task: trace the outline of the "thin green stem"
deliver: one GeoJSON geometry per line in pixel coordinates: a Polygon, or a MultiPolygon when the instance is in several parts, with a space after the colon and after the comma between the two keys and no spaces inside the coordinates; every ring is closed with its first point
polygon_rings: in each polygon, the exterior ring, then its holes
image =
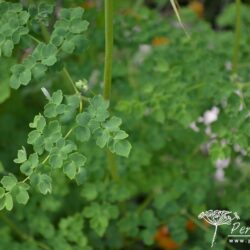
{"type": "Polygon", "coordinates": [[[71,133],[72,133],[75,128],[76,127],[72,127],[66,134],[64,137],[64,139],[67,139],[71,133]]]}
{"type": "Polygon", "coordinates": [[[25,178],[22,182],[23,183],[24,183],[29,180],[30,177],[29,176],[25,178]]]}
{"type": "Polygon", "coordinates": [[[42,160],[42,165],[44,165],[48,160],[50,156],[50,155],[49,153],[43,161],[42,160]]]}
{"type": "Polygon", "coordinates": [[[73,80],[66,67],[65,68],[64,66],[63,71],[64,74],[71,84],[76,94],[78,94],[80,99],[80,105],[79,109],[81,113],[83,109],[83,102],[81,96],[81,94],[76,87],[73,80]]]}
{"type": "Polygon", "coordinates": [[[236,73],[238,69],[239,58],[240,40],[240,35],[241,17],[241,0],[236,0],[236,11],[235,28],[235,36],[233,52],[232,69],[234,73],[236,73]]]}
{"type": "MultiPolygon", "coordinates": [[[[105,52],[104,73],[104,85],[103,96],[106,100],[110,101],[111,97],[111,92],[112,72],[113,50],[113,8],[114,4],[113,0],[105,0],[105,52]]],[[[107,154],[108,168],[111,176],[114,181],[118,181],[119,177],[117,169],[117,165],[115,156],[112,152],[108,150],[107,154]]]]}
{"type": "Polygon", "coordinates": [[[75,85],[73,80],[68,71],[65,66],[63,69],[63,72],[72,86],[76,94],[77,93],[78,95],[79,92],[75,85]]]}
{"type": "Polygon", "coordinates": [[[112,71],[112,67],[113,47],[113,0],[105,0],[105,55],[104,74],[104,90],[103,95],[106,100],[110,100],[111,94],[111,89],[112,71]]]}
{"type": "Polygon", "coordinates": [[[119,181],[119,177],[117,169],[116,158],[114,154],[113,154],[109,149],[107,153],[108,163],[108,167],[113,180],[118,181],[119,181]]]}
{"type": "Polygon", "coordinates": [[[170,0],[170,2],[171,4],[177,19],[179,23],[185,34],[189,39],[190,37],[190,36],[185,27],[181,19],[181,17],[178,10],[179,8],[179,4],[177,0],[170,0]]]}
{"type": "Polygon", "coordinates": [[[41,41],[32,35],[30,34],[28,34],[29,37],[37,43],[41,43],[41,41]]]}

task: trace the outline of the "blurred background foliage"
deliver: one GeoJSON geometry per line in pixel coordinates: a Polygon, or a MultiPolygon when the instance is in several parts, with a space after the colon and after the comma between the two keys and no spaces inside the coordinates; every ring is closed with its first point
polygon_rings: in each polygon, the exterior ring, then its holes
{"type": "MultiPolygon", "coordinates": [[[[62,176],[58,175],[52,195],[44,197],[34,191],[30,203],[25,207],[17,206],[14,213],[3,215],[0,229],[0,249],[46,249],[21,236],[13,222],[22,230],[35,239],[44,242],[52,249],[60,250],[75,249],[208,249],[213,233],[212,228],[195,219],[200,212],[210,208],[225,209],[239,212],[244,224],[249,224],[250,219],[249,178],[249,109],[250,53],[249,49],[250,39],[250,0],[242,1],[241,12],[241,28],[240,47],[237,72],[232,71],[232,57],[235,40],[235,3],[229,0],[179,1],[179,10],[185,27],[192,39],[187,38],[176,18],[168,0],[115,1],[115,40],[112,99],[113,112],[121,116],[132,141],[133,149],[128,160],[119,160],[119,171],[123,179],[122,184],[108,184],[103,181],[103,155],[89,148],[85,150],[90,157],[87,180],[83,187],[77,187],[62,176]],[[85,229],[80,222],[82,207],[107,200],[115,204],[119,203],[120,218],[109,224],[104,238],[99,238],[86,222],[85,229]],[[215,121],[206,121],[206,115],[216,115],[215,121]],[[216,106],[220,111],[218,116],[210,110],[216,106]],[[134,212],[139,206],[139,215],[134,212]],[[222,166],[219,161],[224,161],[226,165],[222,166]]],[[[51,92],[59,88],[66,93],[73,93],[61,71],[49,70],[44,78],[16,91],[9,88],[10,67],[14,64],[22,61],[35,46],[30,40],[24,37],[11,58],[1,58],[0,71],[0,147],[1,173],[10,172],[18,175],[19,171],[13,162],[17,151],[25,142],[29,130],[28,125],[36,114],[41,111],[46,101],[40,90],[44,86],[51,92]]],[[[41,13],[41,20],[48,23],[48,33],[52,31],[58,10],[62,8],[82,6],[85,10],[85,19],[90,22],[82,52],[73,54],[65,62],[74,81],[86,78],[89,82],[89,86],[94,93],[100,93],[102,86],[104,51],[104,22],[103,1],[97,0],[81,1],[73,0],[41,1],[21,0],[25,8],[44,2],[55,5],[55,13],[49,18],[41,13]]],[[[215,249],[226,249],[225,238],[227,234],[226,229],[222,229],[215,249]]],[[[46,35],[40,26],[35,26],[32,31],[34,36],[43,41],[46,35]]],[[[227,246],[232,249],[249,249],[248,246],[227,246]]],[[[106,210],[114,211],[107,205],[106,210]]],[[[95,211],[103,210],[97,206],[95,211]]]]}

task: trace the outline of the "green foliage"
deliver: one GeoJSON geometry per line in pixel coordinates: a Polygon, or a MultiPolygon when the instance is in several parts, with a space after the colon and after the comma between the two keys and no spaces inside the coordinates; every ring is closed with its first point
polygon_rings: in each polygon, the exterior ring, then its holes
{"type": "Polygon", "coordinates": [[[20,42],[20,38],[25,35],[28,34],[29,31],[27,27],[27,23],[29,19],[30,16],[28,12],[23,10],[23,8],[21,4],[17,3],[13,4],[14,3],[0,2],[0,37],[0,56],[10,57],[14,48],[14,45],[18,44],[20,42]]]}
{"type": "MultiPolygon", "coordinates": [[[[100,95],[103,91],[104,31],[103,4],[99,1],[52,1],[47,0],[20,4],[0,0],[0,47],[2,63],[0,67],[0,117],[0,223],[1,249],[33,250],[54,250],[155,249],[161,245],[157,236],[162,229],[168,232],[164,239],[171,239],[183,249],[207,249],[213,236],[213,230],[195,219],[200,212],[211,208],[237,211],[243,223],[247,224],[250,218],[249,185],[249,110],[250,104],[249,80],[249,32],[244,32],[250,22],[248,13],[249,5],[241,4],[241,31],[238,55],[238,71],[232,71],[232,52],[234,47],[235,5],[228,5],[217,18],[218,29],[213,30],[207,21],[199,19],[189,7],[179,9],[182,20],[191,38],[186,37],[174,16],[165,15],[165,6],[169,1],[161,0],[155,1],[155,9],[149,8],[140,1],[115,1],[114,30],[115,39],[111,99],[107,100],[100,95]],[[191,220],[195,225],[195,231],[189,231],[186,224],[191,220]],[[10,91],[10,87],[19,91],[10,91]]],[[[230,230],[226,227],[218,233],[217,250],[226,248],[225,239],[230,230]]]]}
{"type": "Polygon", "coordinates": [[[60,232],[61,235],[70,243],[77,244],[80,248],[86,247],[87,243],[87,239],[82,232],[83,230],[84,225],[83,221],[82,216],[81,214],[74,214],[76,215],[72,216],[62,219],[59,224],[60,232]]]}
{"type": "Polygon", "coordinates": [[[116,219],[118,216],[118,211],[117,207],[109,204],[103,204],[93,203],[89,206],[85,207],[84,211],[83,213],[86,218],[90,218],[90,226],[99,236],[103,236],[107,228],[110,219],[116,219]]]}
{"type": "Polygon", "coordinates": [[[17,179],[13,176],[4,176],[1,181],[1,183],[6,190],[6,191],[10,191],[14,188],[12,187],[15,187],[17,183],[17,179]]]}
{"type": "MultiPolygon", "coordinates": [[[[38,79],[44,76],[49,67],[51,67],[65,58],[66,55],[71,54],[78,48],[80,47],[84,39],[83,32],[87,30],[89,24],[86,20],[82,20],[83,12],[83,8],[74,8],[70,9],[62,9],[60,13],[60,18],[56,22],[50,39],[47,44],[43,42],[38,41],[38,45],[36,47],[33,51],[31,55],[24,59],[24,61],[20,64],[14,65],[11,69],[12,74],[11,79],[11,88],[18,89],[21,85],[25,86],[29,84],[33,77],[38,79]]],[[[11,46],[8,44],[7,48],[7,52],[9,52],[11,46]]],[[[41,5],[37,13],[43,13],[41,10],[41,5]]],[[[49,9],[48,13],[44,13],[45,15],[51,12],[49,9]]],[[[8,54],[9,56],[12,54],[8,54]]]]}
{"type": "MultiPolygon", "coordinates": [[[[235,26],[236,10],[236,4],[233,3],[229,5],[223,10],[223,12],[218,18],[217,22],[220,26],[227,27],[233,27],[235,26]]],[[[249,17],[249,6],[247,5],[242,5],[241,8],[241,22],[242,28],[244,28],[249,25],[250,20],[249,17]]]]}
{"type": "MultiPolygon", "coordinates": [[[[23,184],[26,184],[28,188],[27,181],[30,180],[31,186],[37,187],[38,191],[45,195],[52,192],[52,184],[51,171],[63,168],[63,173],[71,180],[80,178],[84,167],[87,161],[87,157],[82,153],[81,146],[92,138],[100,148],[107,146],[110,150],[118,155],[128,157],[131,147],[130,143],[124,139],[128,136],[120,127],[122,120],[116,117],[110,117],[108,109],[109,105],[108,101],[105,101],[102,96],[98,95],[89,100],[89,105],[85,112],[79,112],[80,102],[82,102],[81,97],[77,94],[69,96],[63,96],[61,89],[53,93],[49,101],[44,108],[44,115],[40,114],[36,116],[30,126],[33,130],[28,135],[27,143],[32,145],[34,153],[28,155],[24,147],[18,151],[17,158],[13,161],[20,165],[20,171],[27,177],[23,181],[18,182],[15,176],[4,176],[1,181],[3,188],[10,193],[17,184],[19,187],[18,193],[15,193],[17,202],[22,204],[26,204],[29,198],[28,192],[19,185],[23,184]],[[99,145],[103,134],[107,134],[108,137],[104,144],[99,145]],[[64,119],[65,114],[72,119],[65,124],[64,119]],[[116,133],[122,133],[126,135],[115,139],[116,133]],[[68,123],[72,126],[67,131],[68,123]],[[65,98],[66,103],[63,102],[65,98]]],[[[7,210],[11,210],[13,206],[12,195],[8,193],[5,196],[5,206],[7,210]]]]}

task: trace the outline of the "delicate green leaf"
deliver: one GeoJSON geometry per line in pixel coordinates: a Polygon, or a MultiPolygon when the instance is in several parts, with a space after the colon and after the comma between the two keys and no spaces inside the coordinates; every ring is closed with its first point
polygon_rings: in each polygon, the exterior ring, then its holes
{"type": "Polygon", "coordinates": [[[49,159],[49,162],[53,169],[54,168],[61,168],[63,164],[63,159],[61,155],[59,154],[53,154],[55,155],[51,155],[49,159]]]}
{"type": "Polygon", "coordinates": [[[73,153],[69,155],[69,159],[75,163],[77,167],[81,167],[85,165],[86,161],[87,160],[85,156],[77,152],[73,153]]]}
{"type": "Polygon", "coordinates": [[[73,19],[77,19],[82,18],[84,11],[84,9],[80,7],[75,7],[77,8],[71,8],[70,11],[70,17],[71,21],[73,19]]]}
{"type": "Polygon", "coordinates": [[[70,30],[72,33],[76,33],[77,34],[87,30],[89,23],[86,21],[85,20],[73,19],[71,22],[70,30]]]}
{"type": "Polygon", "coordinates": [[[53,103],[49,103],[45,105],[44,110],[44,116],[48,118],[52,118],[57,116],[58,115],[57,110],[57,105],[53,103]]]}
{"type": "Polygon", "coordinates": [[[107,129],[111,131],[115,131],[119,129],[119,127],[122,123],[122,120],[120,118],[113,116],[115,117],[113,117],[103,124],[103,126],[107,129]]]}
{"type": "Polygon", "coordinates": [[[121,130],[120,130],[115,134],[114,139],[117,140],[122,140],[128,137],[128,135],[125,131],[121,130]]]}
{"type": "Polygon", "coordinates": [[[32,128],[36,128],[39,132],[42,132],[44,128],[46,125],[46,121],[44,117],[40,114],[36,116],[35,117],[33,123],[31,123],[28,125],[32,128]]]}
{"type": "Polygon", "coordinates": [[[59,90],[55,92],[52,94],[51,100],[52,102],[53,103],[57,105],[61,104],[61,103],[63,99],[63,94],[61,90],[59,90]]]}
{"type": "Polygon", "coordinates": [[[30,132],[28,136],[28,141],[27,139],[28,144],[33,144],[39,139],[41,135],[39,131],[35,130],[34,130],[30,132]]]}
{"type": "Polygon", "coordinates": [[[72,41],[68,40],[70,41],[65,40],[62,45],[62,47],[61,47],[64,52],[67,53],[71,54],[74,50],[75,49],[75,45],[72,41]]]}
{"type": "Polygon", "coordinates": [[[77,167],[75,163],[74,162],[70,162],[70,163],[64,165],[63,170],[64,172],[71,180],[75,178],[76,174],[77,167]]]}
{"type": "Polygon", "coordinates": [[[27,159],[27,155],[26,151],[24,147],[23,146],[21,150],[18,150],[18,155],[17,159],[14,159],[14,162],[17,163],[22,163],[26,161],[27,159]]]}
{"type": "Polygon", "coordinates": [[[89,141],[91,135],[90,130],[87,126],[83,126],[81,127],[77,127],[75,130],[75,135],[76,139],[80,141],[80,142],[84,142],[89,141]]]}
{"type": "Polygon", "coordinates": [[[31,165],[30,161],[27,161],[23,163],[20,167],[20,171],[27,176],[31,175],[32,171],[33,173],[32,163],[31,165]]]}
{"type": "Polygon", "coordinates": [[[41,174],[39,177],[38,183],[38,187],[40,192],[45,195],[45,194],[53,192],[52,191],[52,181],[51,177],[45,174],[41,174]]]}
{"type": "Polygon", "coordinates": [[[28,160],[23,163],[20,167],[21,172],[27,176],[30,176],[36,167],[38,167],[39,162],[38,155],[37,153],[34,153],[30,155],[28,160]]]}
{"type": "Polygon", "coordinates": [[[46,58],[42,60],[42,64],[47,65],[45,66],[50,66],[54,65],[57,61],[57,59],[55,55],[51,55],[46,58]]]}
{"type": "Polygon", "coordinates": [[[55,46],[52,44],[44,44],[41,49],[42,56],[43,58],[42,62],[43,64],[43,60],[46,60],[51,57],[56,57],[57,50],[56,46],[55,46]]]}
{"type": "Polygon", "coordinates": [[[62,8],[60,12],[60,19],[64,19],[69,20],[71,19],[71,16],[70,9],[62,8]]]}
{"type": "Polygon", "coordinates": [[[12,74],[10,84],[12,88],[16,89],[20,87],[20,85],[27,85],[31,80],[31,73],[30,69],[26,69],[23,65],[16,65],[11,68],[12,74]]]}
{"type": "Polygon", "coordinates": [[[13,42],[11,40],[7,40],[3,43],[2,48],[3,53],[6,57],[10,57],[12,53],[14,46],[13,42]]]}
{"type": "Polygon", "coordinates": [[[11,211],[13,207],[13,199],[10,193],[7,193],[5,196],[5,206],[8,211],[11,211]]]}
{"type": "Polygon", "coordinates": [[[27,85],[31,80],[31,71],[29,69],[25,69],[19,76],[19,80],[22,85],[27,85]]]}
{"type": "Polygon", "coordinates": [[[116,154],[121,156],[128,157],[129,154],[132,147],[128,140],[121,140],[123,141],[119,141],[115,142],[114,146],[114,150],[116,154]]]}
{"type": "Polygon", "coordinates": [[[63,43],[64,39],[65,38],[61,35],[56,34],[56,31],[51,38],[51,43],[56,46],[58,47],[63,43]]]}
{"type": "Polygon", "coordinates": [[[27,203],[29,199],[29,195],[28,192],[23,188],[21,187],[20,186],[17,194],[16,197],[17,202],[21,204],[25,204],[23,205],[27,204],[27,203]]]}
{"type": "Polygon", "coordinates": [[[76,120],[77,124],[84,127],[87,126],[88,122],[89,122],[91,117],[90,116],[88,113],[84,112],[82,113],[81,113],[76,116],[76,120]]]}
{"type": "Polygon", "coordinates": [[[104,99],[102,96],[98,95],[99,96],[96,96],[90,100],[90,104],[88,108],[88,110],[92,117],[98,122],[103,122],[109,117],[109,113],[107,109],[108,109],[109,105],[109,102],[105,100],[104,99]]]}
{"type": "Polygon", "coordinates": [[[11,175],[7,176],[4,176],[1,180],[1,182],[4,188],[8,191],[12,190],[15,186],[17,184],[17,180],[15,176],[11,175]]]}
{"type": "Polygon", "coordinates": [[[47,69],[48,68],[44,65],[40,63],[36,63],[32,69],[32,74],[34,77],[34,78],[38,79],[44,76],[47,69]]]}
{"type": "Polygon", "coordinates": [[[19,13],[19,25],[25,25],[27,22],[30,16],[30,15],[27,11],[23,11],[19,13]]]}
{"type": "Polygon", "coordinates": [[[104,130],[101,135],[100,134],[97,138],[96,143],[100,148],[104,148],[104,147],[108,142],[110,138],[110,136],[108,132],[104,130]]]}

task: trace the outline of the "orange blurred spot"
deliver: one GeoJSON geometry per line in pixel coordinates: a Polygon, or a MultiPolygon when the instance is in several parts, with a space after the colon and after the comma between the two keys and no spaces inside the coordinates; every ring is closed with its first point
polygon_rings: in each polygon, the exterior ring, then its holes
{"type": "Polygon", "coordinates": [[[178,245],[171,237],[167,237],[158,242],[159,247],[165,250],[175,250],[180,249],[180,245],[178,245]]]}
{"type": "Polygon", "coordinates": [[[96,7],[94,2],[90,0],[91,1],[87,1],[82,4],[83,8],[86,9],[90,9],[96,7]]]}
{"type": "Polygon", "coordinates": [[[123,11],[123,15],[128,16],[134,17],[135,19],[140,20],[142,17],[136,12],[131,8],[128,8],[123,11]]]}
{"type": "Polygon", "coordinates": [[[168,38],[164,37],[156,37],[151,41],[153,42],[151,42],[153,46],[156,46],[167,45],[171,42],[170,41],[168,38]]]}
{"type": "Polygon", "coordinates": [[[169,230],[168,230],[167,226],[163,226],[159,228],[156,233],[155,238],[156,241],[162,239],[163,237],[170,236],[169,230]]]}
{"type": "Polygon", "coordinates": [[[197,0],[193,0],[189,5],[189,7],[198,17],[202,18],[204,14],[204,5],[202,4],[203,3],[197,0]]]}
{"type": "Polygon", "coordinates": [[[162,227],[158,229],[155,236],[155,240],[160,248],[164,250],[175,250],[180,249],[180,245],[177,244],[172,238],[167,227],[166,226],[162,226],[162,227]]]}
{"type": "Polygon", "coordinates": [[[189,219],[186,224],[186,227],[189,232],[192,232],[196,230],[196,226],[194,222],[190,219],[189,219]]]}

